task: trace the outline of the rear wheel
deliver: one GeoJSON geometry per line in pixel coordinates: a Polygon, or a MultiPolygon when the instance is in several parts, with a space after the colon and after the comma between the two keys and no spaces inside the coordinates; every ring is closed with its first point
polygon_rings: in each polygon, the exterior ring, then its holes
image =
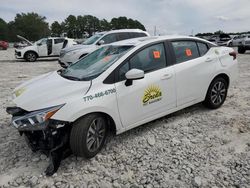
{"type": "Polygon", "coordinates": [[[87,158],[91,158],[95,156],[102,148],[105,142],[107,134],[107,123],[106,118],[99,114],[90,114],[86,116],[85,116],[79,120],[74,123],[71,131],[70,140],[70,144],[72,152],[76,155],[79,156],[87,158]]]}
{"type": "Polygon", "coordinates": [[[238,52],[239,54],[243,54],[247,51],[246,50],[244,47],[240,46],[238,48],[238,52]]]}
{"type": "Polygon", "coordinates": [[[31,62],[35,62],[37,58],[37,57],[36,53],[32,52],[27,52],[25,55],[25,57],[26,61],[31,62]]]}
{"type": "Polygon", "coordinates": [[[218,77],[213,80],[208,89],[206,97],[204,103],[204,105],[208,107],[208,108],[215,109],[220,107],[224,102],[227,96],[228,83],[227,82],[224,78],[220,77],[218,77]]]}

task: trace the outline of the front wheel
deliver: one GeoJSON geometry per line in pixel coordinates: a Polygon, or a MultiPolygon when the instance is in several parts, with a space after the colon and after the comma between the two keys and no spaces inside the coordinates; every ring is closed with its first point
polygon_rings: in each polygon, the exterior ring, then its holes
{"type": "Polygon", "coordinates": [[[25,57],[26,61],[31,62],[35,62],[37,58],[37,55],[33,52],[27,52],[25,55],[25,57]]]}
{"type": "Polygon", "coordinates": [[[209,107],[207,108],[215,109],[220,107],[224,102],[227,96],[228,83],[227,82],[224,78],[218,77],[219,78],[214,79],[210,85],[208,89],[206,97],[204,102],[203,102],[205,106],[209,107]]]}
{"type": "Polygon", "coordinates": [[[91,158],[95,156],[102,148],[105,142],[107,134],[107,123],[106,118],[99,114],[89,114],[74,123],[71,131],[70,140],[70,146],[72,151],[75,155],[87,158],[91,158]]]}

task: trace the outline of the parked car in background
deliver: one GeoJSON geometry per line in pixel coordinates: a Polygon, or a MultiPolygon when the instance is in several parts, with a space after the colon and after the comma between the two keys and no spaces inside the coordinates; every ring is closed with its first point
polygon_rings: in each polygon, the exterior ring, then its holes
{"type": "Polygon", "coordinates": [[[59,59],[59,64],[64,68],[68,67],[71,64],[77,61],[85,56],[89,53],[97,49],[101,46],[105,44],[109,44],[115,42],[132,38],[145,37],[150,35],[146,32],[139,29],[123,29],[121,30],[114,30],[106,32],[101,32],[97,33],[83,42],[81,45],[76,45],[72,47],[63,49],[61,51],[59,59]]]}
{"type": "Polygon", "coordinates": [[[243,54],[248,50],[250,50],[250,34],[247,34],[243,36],[237,45],[238,47],[238,53],[243,54]]]}
{"type": "Polygon", "coordinates": [[[147,37],[127,40],[103,46],[74,63],[66,69],[45,74],[24,83],[16,88],[13,93],[15,106],[7,108],[7,112],[12,115],[12,125],[19,131],[20,135],[24,135],[28,143],[34,151],[41,149],[50,154],[51,162],[46,171],[46,175],[52,175],[58,168],[64,152],[68,149],[78,156],[89,158],[94,157],[102,148],[110,130],[118,134],[197,103],[202,102],[209,108],[214,109],[221,107],[226,98],[229,86],[236,80],[238,72],[238,65],[235,52],[232,48],[224,47],[219,47],[205,40],[193,37],[177,36],[164,36],[160,37],[147,37]]]}
{"type": "Polygon", "coordinates": [[[0,50],[7,50],[7,49],[9,46],[8,42],[4,41],[0,41],[0,50]]]}
{"type": "Polygon", "coordinates": [[[238,35],[233,37],[232,38],[232,39],[227,42],[227,46],[232,47],[238,46],[240,42],[241,42],[244,37],[244,35],[238,35]]]}
{"type": "Polygon", "coordinates": [[[61,49],[64,48],[65,48],[73,45],[77,43],[74,40],[74,39],[58,37],[53,37],[43,38],[39,40],[34,43],[30,42],[30,41],[23,37],[18,35],[17,37],[22,40],[24,41],[29,45],[22,47],[16,48],[15,51],[15,57],[18,59],[25,59],[26,61],[33,62],[37,60],[37,58],[50,57],[54,57],[59,56],[61,49]]]}
{"type": "Polygon", "coordinates": [[[214,43],[218,45],[219,46],[227,46],[228,41],[232,39],[231,38],[230,35],[226,34],[222,33],[224,34],[214,35],[212,36],[207,40],[214,43]]]}

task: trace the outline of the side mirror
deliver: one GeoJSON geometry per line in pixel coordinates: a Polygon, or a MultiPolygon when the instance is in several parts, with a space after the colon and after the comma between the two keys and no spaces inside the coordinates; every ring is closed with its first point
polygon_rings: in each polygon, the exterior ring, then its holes
{"type": "Polygon", "coordinates": [[[100,40],[97,44],[98,45],[102,45],[106,42],[104,40],[100,40]]]}
{"type": "Polygon", "coordinates": [[[125,75],[126,79],[127,79],[125,83],[126,86],[128,86],[132,85],[133,81],[133,80],[137,80],[145,78],[144,77],[144,71],[142,70],[136,69],[132,69],[128,71],[125,75]]]}

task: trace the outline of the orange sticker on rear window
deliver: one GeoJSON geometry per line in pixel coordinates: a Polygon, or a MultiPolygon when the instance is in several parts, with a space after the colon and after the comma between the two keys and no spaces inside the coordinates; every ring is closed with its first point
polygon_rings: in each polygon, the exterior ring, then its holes
{"type": "Polygon", "coordinates": [[[160,55],[160,51],[153,51],[153,54],[155,59],[159,59],[161,54],[160,55]]]}
{"type": "Polygon", "coordinates": [[[192,56],[192,52],[190,48],[189,50],[187,47],[186,52],[187,57],[188,56],[192,56]]]}

